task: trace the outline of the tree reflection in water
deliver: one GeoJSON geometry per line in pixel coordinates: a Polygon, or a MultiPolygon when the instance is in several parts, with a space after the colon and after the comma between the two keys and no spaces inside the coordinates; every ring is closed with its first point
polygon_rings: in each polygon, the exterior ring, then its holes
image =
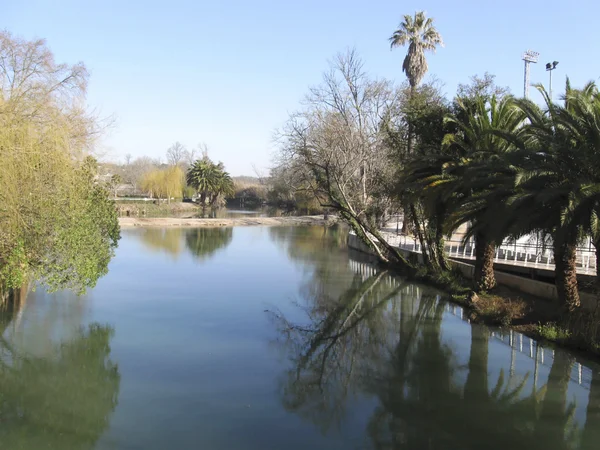
{"type": "Polygon", "coordinates": [[[194,228],[186,230],[185,239],[186,245],[191,254],[196,258],[200,260],[206,259],[211,257],[219,250],[225,248],[231,243],[233,235],[233,228],[194,228]]]}
{"type": "Polygon", "coordinates": [[[118,368],[110,359],[110,341],[115,331],[110,327],[93,323],[66,342],[55,346],[51,354],[41,358],[22,353],[3,335],[4,330],[13,317],[5,312],[0,315],[3,324],[0,328],[0,447],[8,449],[91,449],[108,427],[110,417],[118,402],[120,379],[118,368]]]}
{"type": "Polygon", "coordinates": [[[313,289],[304,292],[306,321],[292,324],[281,312],[273,315],[290,368],[282,377],[281,397],[285,408],[311,421],[325,433],[345,422],[348,399],[361,395],[377,399],[377,405],[368,421],[365,435],[370,447],[377,449],[550,449],[597,448],[599,411],[598,377],[594,376],[587,412],[587,421],[583,428],[574,421],[575,403],[568,400],[567,392],[573,360],[566,352],[557,351],[545,386],[525,392],[529,374],[520,377],[502,369],[496,379],[488,381],[489,329],[480,325],[471,324],[471,342],[466,381],[456,374],[461,371],[453,347],[444,343],[440,332],[446,303],[430,292],[410,284],[392,285],[385,271],[366,278],[356,275],[343,293],[333,300],[317,271],[312,281],[313,289]]]}
{"type": "Polygon", "coordinates": [[[207,259],[214,255],[217,251],[226,247],[231,243],[233,236],[233,228],[212,227],[214,228],[191,228],[187,229],[175,228],[146,228],[136,233],[142,243],[148,248],[155,251],[160,251],[172,256],[174,260],[178,258],[186,248],[191,255],[200,260],[207,259]]]}

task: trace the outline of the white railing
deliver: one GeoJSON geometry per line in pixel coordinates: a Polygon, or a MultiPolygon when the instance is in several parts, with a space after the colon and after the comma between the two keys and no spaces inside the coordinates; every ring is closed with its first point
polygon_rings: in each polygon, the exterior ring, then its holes
{"type": "MultiPolygon", "coordinates": [[[[534,244],[522,241],[511,242],[507,240],[495,249],[495,262],[510,264],[552,269],[554,265],[553,250],[547,245],[534,244]]],[[[445,240],[445,248],[450,258],[461,259],[475,259],[475,246],[473,240],[464,241],[456,239],[445,240]]],[[[588,245],[578,247],[576,265],[581,272],[594,274],[596,270],[596,251],[589,242],[588,245]]],[[[421,253],[421,243],[413,237],[386,231],[380,232],[389,244],[405,250],[421,253]]]]}

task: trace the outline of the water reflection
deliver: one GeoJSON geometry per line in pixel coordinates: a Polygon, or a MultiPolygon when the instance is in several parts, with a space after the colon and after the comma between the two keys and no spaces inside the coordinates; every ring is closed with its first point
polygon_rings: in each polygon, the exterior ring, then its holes
{"type": "MultiPolygon", "coordinates": [[[[449,320],[448,305],[431,291],[408,284],[385,273],[367,269],[355,274],[349,287],[335,299],[328,294],[328,284],[317,270],[311,280],[315,289],[302,291],[304,320],[291,321],[281,312],[272,315],[279,334],[278,343],[284,350],[289,366],[281,378],[281,399],[285,408],[310,421],[326,435],[342,427],[350,411],[357,409],[357,400],[366,410],[375,401],[364,431],[369,448],[382,449],[538,449],[554,449],[597,448],[600,437],[599,373],[596,366],[593,371],[585,420],[576,420],[577,399],[569,390],[574,360],[568,352],[556,351],[545,383],[539,386],[531,380],[539,362],[529,371],[514,371],[508,363],[491,377],[490,358],[490,328],[464,322],[458,326],[469,326],[471,342],[466,366],[459,363],[461,356],[456,345],[443,337],[443,324],[449,320]]],[[[495,348],[495,352],[511,353],[511,347],[495,348]]]]}
{"type": "Polygon", "coordinates": [[[193,257],[202,260],[206,259],[212,256],[218,251],[225,248],[231,243],[233,236],[233,228],[192,228],[188,229],[174,228],[146,228],[131,235],[138,237],[145,247],[152,251],[161,252],[173,257],[173,259],[178,259],[186,249],[193,257]]]}
{"type": "Polygon", "coordinates": [[[186,246],[192,255],[197,259],[202,260],[210,257],[216,253],[217,251],[226,247],[231,243],[233,235],[233,228],[195,228],[193,229],[186,230],[185,237],[186,246]]]}
{"type": "MultiPolygon", "coordinates": [[[[109,420],[118,402],[120,376],[117,365],[110,360],[110,341],[114,333],[113,328],[95,323],[81,329],[67,340],[53,345],[51,352],[45,352],[43,357],[33,355],[22,350],[12,340],[7,332],[19,311],[5,312],[1,314],[3,325],[0,329],[0,440],[2,449],[91,449],[109,426],[109,420]]],[[[32,327],[27,332],[39,334],[52,329],[49,327],[32,327]]],[[[46,336],[47,341],[52,341],[52,336],[46,336]]]]}
{"type": "Polygon", "coordinates": [[[184,248],[184,245],[182,237],[183,230],[179,228],[145,228],[136,234],[145,246],[148,249],[157,252],[162,252],[171,256],[175,259],[179,257],[184,248]]]}

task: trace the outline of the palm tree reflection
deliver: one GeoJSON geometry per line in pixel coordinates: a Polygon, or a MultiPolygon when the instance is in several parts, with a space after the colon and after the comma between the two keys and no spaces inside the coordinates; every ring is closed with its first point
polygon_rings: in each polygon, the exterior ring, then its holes
{"type": "MultiPolygon", "coordinates": [[[[376,398],[378,404],[369,420],[365,433],[372,449],[531,449],[535,448],[558,449],[577,448],[580,431],[574,419],[575,403],[566,401],[572,360],[567,353],[557,351],[546,386],[524,392],[530,375],[520,376],[501,370],[493,385],[489,383],[489,329],[480,325],[471,325],[471,345],[465,381],[454,349],[442,336],[442,323],[446,304],[437,297],[408,284],[392,287],[387,274],[380,273],[364,279],[356,276],[341,296],[334,301],[323,293],[328,290],[316,277],[312,284],[322,286],[307,292],[306,322],[292,323],[279,313],[275,316],[280,336],[291,366],[282,377],[281,395],[284,406],[311,421],[325,433],[344,422],[350,398],[376,398]]],[[[598,395],[594,389],[595,400],[588,408],[588,422],[598,424],[598,395]]]]}

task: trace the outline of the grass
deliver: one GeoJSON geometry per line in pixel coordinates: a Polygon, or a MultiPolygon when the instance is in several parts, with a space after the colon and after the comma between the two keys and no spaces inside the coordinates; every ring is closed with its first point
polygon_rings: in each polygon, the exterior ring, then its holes
{"type": "Polygon", "coordinates": [[[174,202],[170,203],[162,202],[158,204],[151,202],[137,202],[123,203],[119,202],[117,205],[120,217],[127,217],[127,211],[129,211],[129,216],[134,217],[146,217],[150,218],[179,216],[183,214],[193,215],[199,212],[200,208],[196,205],[192,203],[174,202]]]}
{"type": "Polygon", "coordinates": [[[545,324],[539,324],[537,327],[537,332],[540,338],[550,341],[559,343],[567,341],[572,336],[571,332],[559,326],[555,323],[550,322],[545,324]]]}

